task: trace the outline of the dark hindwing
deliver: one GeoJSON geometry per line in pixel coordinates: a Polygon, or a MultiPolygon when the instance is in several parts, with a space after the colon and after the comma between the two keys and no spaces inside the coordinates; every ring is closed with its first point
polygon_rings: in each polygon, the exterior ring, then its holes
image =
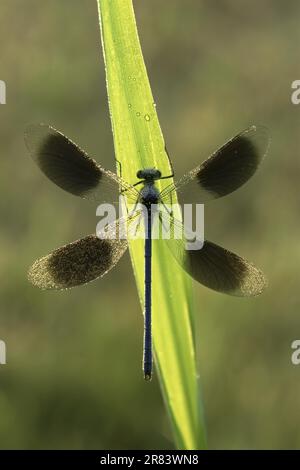
{"type": "Polygon", "coordinates": [[[116,264],[124,253],[127,247],[127,240],[99,239],[94,235],[90,235],[76,241],[61,247],[44,257],[34,262],[28,273],[28,279],[34,285],[42,289],[65,289],[84,284],[103,276],[116,264]]]}
{"type": "Polygon", "coordinates": [[[133,214],[129,214],[115,221],[101,229],[97,230],[97,235],[90,235],[68,244],[57,249],[33,263],[28,273],[28,279],[34,285],[42,289],[65,289],[70,288],[87,283],[103,276],[115,266],[125,252],[128,246],[128,238],[139,226],[142,219],[141,211],[137,211],[133,214]]]}
{"type": "Polygon", "coordinates": [[[209,241],[205,241],[203,247],[199,250],[185,251],[185,255],[183,266],[186,271],[197,281],[209,288],[219,292],[237,296],[255,296],[260,294],[266,286],[266,281],[262,272],[251,263],[247,261],[243,258],[209,241]]]}
{"type": "MultiPolygon", "coordinates": [[[[183,269],[195,280],[205,286],[216,291],[236,296],[255,296],[260,294],[267,287],[267,282],[263,273],[251,263],[239,256],[207,240],[203,241],[199,240],[191,233],[187,230],[179,220],[173,218],[171,222],[171,238],[164,240],[172,254],[183,269]],[[181,238],[174,238],[175,228],[178,235],[182,234],[181,238]],[[199,249],[190,249],[195,246],[199,249]]],[[[164,219],[160,218],[161,223],[164,224],[164,219]]]]}

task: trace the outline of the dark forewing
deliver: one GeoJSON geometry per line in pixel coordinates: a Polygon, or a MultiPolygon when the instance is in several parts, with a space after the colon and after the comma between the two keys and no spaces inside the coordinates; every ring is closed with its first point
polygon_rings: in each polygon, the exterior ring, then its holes
{"type": "Polygon", "coordinates": [[[199,201],[204,202],[211,199],[218,198],[231,193],[248,181],[257,169],[268,149],[269,143],[269,137],[267,129],[262,126],[251,126],[229,141],[200,165],[191,171],[172,186],[162,192],[162,199],[166,198],[167,193],[172,190],[185,191],[191,191],[195,187],[195,194],[198,193],[199,201]]]}
{"type": "Polygon", "coordinates": [[[36,286],[43,289],[64,289],[73,287],[84,284],[103,276],[116,264],[127,248],[127,240],[99,239],[94,235],[90,235],[67,245],[61,247],[44,257],[36,261],[31,267],[28,274],[29,281],[36,286]]]}
{"type": "Polygon", "coordinates": [[[30,125],[25,132],[25,139],[26,145],[30,153],[37,164],[42,171],[50,180],[63,189],[75,195],[93,200],[106,201],[117,200],[119,190],[124,189],[128,190],[130,194],[134,195],[133,199],[136,199],[137,192],[129,185],[124,182],[115,174],[101,167],[80,148],[60,132],[50,126],[42,124],[30,125]]]}

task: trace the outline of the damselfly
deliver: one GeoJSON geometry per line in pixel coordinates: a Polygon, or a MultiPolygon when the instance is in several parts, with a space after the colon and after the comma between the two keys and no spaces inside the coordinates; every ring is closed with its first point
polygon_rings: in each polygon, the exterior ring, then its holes
{"type": "MultiPolygon", "coordinates": [[[[153,205],[160,204],[167,208],[173,192],[197,188],[200,203],[227,195],[243,185],[255,172],[267,151],[269,143],[268,131],[263,126],[251,126],[229,141],[205,161],[176,182],[169,183],[161,192],[155,183],[160,180],[173,178],[173,174],[163,176],[159,168],[144,168],[137,171],[137,182],[132,185],[126,182],[119,176],[103,168],[70,140],[51,126],[41,124],[30,126],[25,133],[26,144],[34,160],[47,177],[64,190],[78,196],[100,202],[113,193],[121,193],[126,195],[126,200],[135,204],[142,203],[145,208],[145,256],[144,337],[143,370],[145,379],[150,379],[152,374],[151,294],[152,269],[152,225],[153,205]]],[[[91,235],[59,248],[34,263],[28,273],[29,280],[36,286],[43,289],[65,289],[84,284],[103,276],[114,267],[128,247],[128,239],[119,237],[110,237],[106,235],[102,237],[91,235]]],[[[239,296],[254,296],[260,294],[266,285],[264,274],[252,264],[239,256],[205,239],[199,250],[189,250],[184,238],[165,240],[177,261],[196,281],[216,291],[239,296]]],[[[136,217],[132,213],[120,219],[113,225],[120,230],[125,222],[130,224],[136,217]]],[[[169,210],[168,215],[173,227],[182,225],[169,210]]]]}

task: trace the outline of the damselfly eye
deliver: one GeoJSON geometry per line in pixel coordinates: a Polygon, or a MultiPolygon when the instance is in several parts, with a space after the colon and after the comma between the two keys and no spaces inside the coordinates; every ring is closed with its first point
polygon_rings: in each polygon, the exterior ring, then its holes
{"type": "Polygon", "coordinates": [[[136,175],[138,179],[144,179],[147,181],[151,181],[162,178],[161,177],[161,171],[155,168],[147,168],[145,169],[139,170],[136,175]]]}

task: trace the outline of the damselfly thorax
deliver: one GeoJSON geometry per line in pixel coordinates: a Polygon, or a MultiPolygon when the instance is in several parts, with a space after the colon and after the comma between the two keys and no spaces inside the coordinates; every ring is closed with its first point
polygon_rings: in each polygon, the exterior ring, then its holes
{"type": "Polygon", "coordinates": [[[143,184],[143,186],[139,193],[138,202],[144,205],[148,210],[153,205],[158,204],[161,200],[160,196],[160,192],[155,183],[157,180],[161,179],[162,175],[159,169],[152,168],[140,170],[137,173],[137,178],[141,180],[135,186],[139,184],[143,184]]]}

